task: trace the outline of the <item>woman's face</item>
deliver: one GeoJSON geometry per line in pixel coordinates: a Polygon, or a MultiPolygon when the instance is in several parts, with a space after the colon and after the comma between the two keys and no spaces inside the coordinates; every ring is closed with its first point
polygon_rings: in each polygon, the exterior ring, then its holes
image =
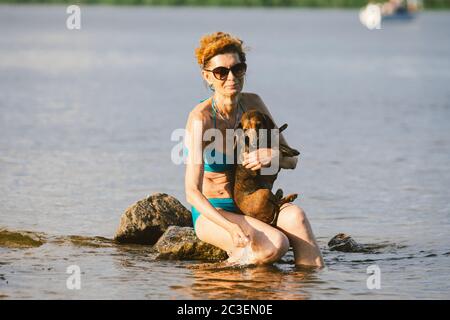
{"type": "MultiPolygon", "coordinates": [[[[228,73],[228,77],[224,80],[219,80],[215,78],[212,72],[208,72],[203,70],[202,74],[204,78],[208,84],[213,84],[214,90],[218,93],[225,96],[234,96],[241,92],[243,88],[244,81],[245,75],[237,79],[231,71],[228,73]]],[[[222,66],[223,67],[230,68],[236,64],[241,62],[238,53],[226,53],[224,54],[219,54],[210,59],[208,64],[204,69],[212,70],[215,68],[222,66]]]]}

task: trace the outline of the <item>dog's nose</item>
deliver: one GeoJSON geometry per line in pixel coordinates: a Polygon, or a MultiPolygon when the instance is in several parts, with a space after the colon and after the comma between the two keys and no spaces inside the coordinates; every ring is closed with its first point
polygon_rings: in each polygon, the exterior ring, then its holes
{"type": "Polygon", "coordinates": [[[246,145],[250,146],[251,147],[257,147],[258,139],[258,133],[255,129],[251,129],[246,132],[246,145]]]}

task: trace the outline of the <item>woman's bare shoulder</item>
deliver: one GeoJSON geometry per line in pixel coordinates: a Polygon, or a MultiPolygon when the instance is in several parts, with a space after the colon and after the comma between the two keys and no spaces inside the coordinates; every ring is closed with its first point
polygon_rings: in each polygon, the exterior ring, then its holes
{"type": "Polygon", "coordinates": [[[188,118],[188,122],[194,121],[195,120],[202,121],[205,125],[209,125],[211,120],[211,104],[210,99],[206,99],[206,100],[199,103],[190,111],[188,118]]]}
{"type": "Polygon", "coordinates": [[[242,96],[247,110],[251,109],[255,109],[264,113],[267,113],[267,108],[259,95],[255,93],[247,92],[241,92],[242,96]]]}

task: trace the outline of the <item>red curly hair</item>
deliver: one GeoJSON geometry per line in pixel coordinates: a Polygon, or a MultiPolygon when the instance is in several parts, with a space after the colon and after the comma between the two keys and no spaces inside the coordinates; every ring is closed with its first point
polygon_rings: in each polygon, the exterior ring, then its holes
{"type": "Polygon", "coordinates": [[[243,47],[243,41],[236,37],[235,37],[228,33],[219,31],[213,33],[202,36],[200,40],[200,45],[195,50],[195,54],[197,61],[201,68],[206,67],[210,59],[219,54],[230,53],[237,53],[239,56],[241,62],[246,62],[246,55],[244,50],[248,49],[243,47]]]}

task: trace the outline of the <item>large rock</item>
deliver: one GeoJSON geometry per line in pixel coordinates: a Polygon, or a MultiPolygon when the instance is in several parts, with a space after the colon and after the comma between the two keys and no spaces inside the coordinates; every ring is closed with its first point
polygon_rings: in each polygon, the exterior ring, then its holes
{"type": "Polygon", "coordinates": [[[113,239],[122,243],[155,244],[167,228],[172,225],[189,227],[193,225],[190,211],[185,208],[177,199],[169,195],[162,193],[156,193],[137,202],[128,208],[126,210],[121,217],[120,224],[113,239]]]}
{"type": "Polygon", "coordinates": [[[193,260],[207,260],[212,261],[223,260],[227,258],[226,252],[217,247],[204,242],[197,238],[193,228],[189,227],[184,227],[170,226],[156,244],[155,247],[159,253],[157,258],[162,259],[193,260]]]}

